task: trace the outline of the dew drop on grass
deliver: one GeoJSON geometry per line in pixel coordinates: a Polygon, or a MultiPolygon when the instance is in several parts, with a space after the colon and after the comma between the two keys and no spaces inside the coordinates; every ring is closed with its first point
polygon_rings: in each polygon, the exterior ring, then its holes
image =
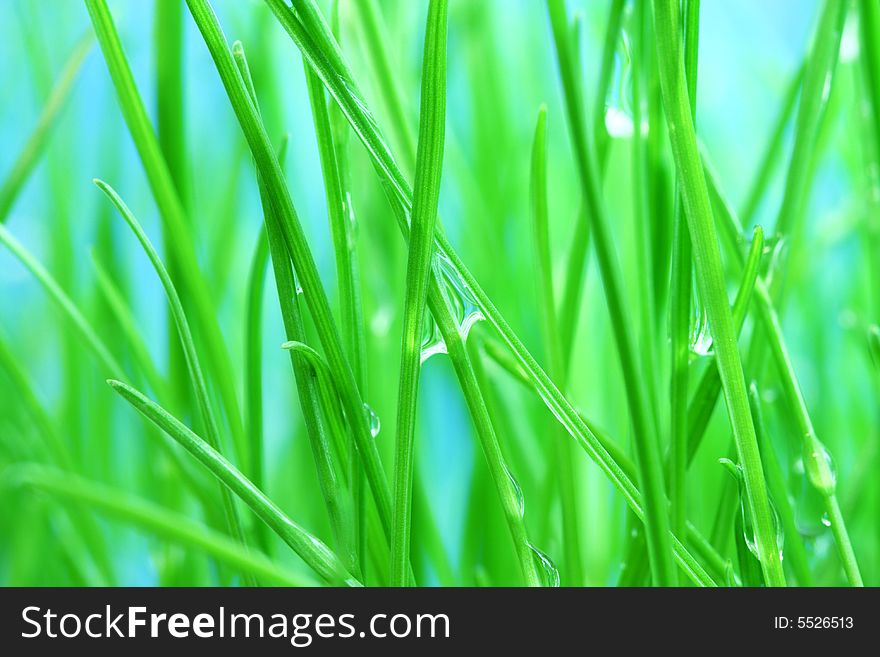
{"type": "Polygon", "coordinates": [[[422,336],[420,362],[423,365],[428,359],[437,354],[443,354],[447,353],[447,348],[437,325],[432,316],[428,313],[425,317],[425,324],[422,336]]]}
{"type": "Polygon", "coordinates": [[[825,446],[817,439],[813,437],[805,441],[803,457],[804,468],[808,479],[814,488],[824,496],[833,495],[836,489],[837,473],[833,459],[825,446]]]}
{"type": "Polygon", "coordinates": [[[560,576],[558,570],[550,558],[544,553],[533,545],[529,544],[528,548],[532,551],[535,562],[538,567],[545,586],[552,587],[560,587],[560,576]]]}
{"type": "MultiPolygon", "coordinates": [[[[756,559],[760,559],[754,527],[752,520],[752,514],[746,493],[742,468],[739,464],[734,463],[728,459],[724,458],[719,460],[736,480],[739,492],[743,534],[744,541],[748,549],[756,559]]],[[[782,525],[772,498],[768,494],[768,499],[778,552],[781,561],[783,557],[784,535],[782,525]]]]}
{"type": "Polygon", "coordinates": [[[829,517],[827,513],[824,513],[821,519],[821,523],[826,527],[831,527],[831,522],[829,517]]]}
{"type": "MultiPolygon", "coordinates": [[[[632,58],[630,42],[630,38],[624,27],[621,31],[614,56],[614,61],[611,81],[606,99],[605,118],[605,126],[610,138],[628,138],[633,135],[632,96],[632,58]]],[[[624,21],[628,16],[631,10],[627,6],[624,21]]]]}
{"type": "Polygon", "coordinates": [[[438,277],[442,281],[444,292],[453,310],[461,338],[466,339],[472,327],[478,322],[485,318],[471,290],[461,278],[450,260],[442,253],[437,252],[435,260],[438,277]]]}
{"type": "Polygon", "coordinates": [[[508,466],[504,465],[504,470],[509,480],[515,495],[519,517],[523,518],[525,513],[524,498],[523,492],[521,487],[517,480],[507,467],[508,466]]]}
{"type": "Polygon", "coordinates": [[[364,403],[364,409],[367,416],[371,435],[375,439],[378,435],[381,429],[381,422],[377,413],[366,403],[364,403]]]}
{"type": "MultiPolygon", "coordinates": [[[[443,292],[452,311],[459,333],[463,340],[467,339],[470,331],[476,323],[485,318],[471,290],[458,274],[450,260],[443,254],[438,252],[435,256],[433,265],[436,276],[441,283],[443,292]]],[[[447,353],[447,347],[437,325],[430,313],[426,317],[422,336],[421,353],[421,363],[423,364],[433,355],[447,353]]]]}

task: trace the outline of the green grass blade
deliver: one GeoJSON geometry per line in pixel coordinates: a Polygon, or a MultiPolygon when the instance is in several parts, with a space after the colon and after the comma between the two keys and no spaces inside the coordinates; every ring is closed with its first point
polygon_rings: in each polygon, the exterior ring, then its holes
{"type": "Polygon", "coordinates": [[[785,476],[776,456],[774,447],[765,427],[761,407],[761,397],[756,384],[752,382],[749,389],[750,400],[754,422],[767,478],[768,488],[775,502],[785,536],[785,548],[786,562],[790,565],[799,585],[807,587],[813,586],[813,577],[811,572],[803,539],[796,524],[795,515],[786,487],[785,476]]]}
{"type": "Polygon", "coordinates": [[[34,276],[61,310],[95,355],[108,375],[122,377],[125,371],[75,304],[48,271],[43,266],[8,230],[4,225],[0,224],[0,240],[13,254],[34,276]]]}
{"type": "Polygon", "coordinates": [[[317,573],[328,583],[357,584],[334,553],[321,541],[307,532],[292,520],[229,462],[206,442],[164,409],[135,389],[119,381],[109,380],[108,384],[140,413],[182,446],[232,492],[246,504],[317,573]]]}
{"type": "Polygon", "coordinates": [[[223,339],[209,290],[199,267],[184,209],[137,87],[112,17],[104,0],[84,0],[117,95],[118,103],[135,145],[159,210],[168,239],[166,246],[180,268],[182,289],[192,303],[197,329],[204,340],[208,355],[207,362],[213,373],[212,380],[216,383],[232,433],[238,459],[244,463],[247,456],[240,410],[235,389],[230,357],[223,339]]]}
{"type": "Polygon", "coordinates": [[[679,174],[683,200],[689,225],[698,280],[712,330],[717,363],[744,477],[762,570],[769,586],[785,586],[785,579],[776,545],[766,484],[748,402],[746,387],[721,262],[718,240],[690,111],[679,30],[679,8],[676,0],[657,0],[654,5],[655,30],[657,37],[662,93],[676,168],[679,174]]]}
{"type": "Polygon", "coordinates": [[[244,413],[245,429],[250,449],[250,475],[257,487],[262,488],[264,480],[262,352],[262,314],[266,272],[269,259],[268,240],[263,226],[261,226],[251,262],[248,278],[248,288],[245,315],[245,337],[244,382],[245,396],[244,413]]]}
{"type": "Polygon", "coordinates": [[[787,128],[795,109],[803,81],[805,66],[801,66],[788,84],[784,99],[772,131],[770,139],[754,175],[741,214],[744,225],[751,225],[759,205],[766,195],[767,189],[773,178],[773,171],[780,162],[787,128]]]}
{"type": "Polygon", "coordinates": [[[848,3],[843,0],[824,0],[816,33],[805,66],[803,86],[797,115],[793,148],[786,177],[784,192],[775,227],[777,233],[786,234],[796,230],[802,216],[809,182],[812,159],[809,155],[815,147],[823,109],[828,100],[839,53],[841,36],[848,3]]]}
{"type": "MultiPolygon", "coordinates": [[[[672,371],[670,402],[670,452],[669,485],[672,529],[676,533],[681,534],[685,525],[686,513],[686,476],[688,461],[688,407],[687,402],[690,361],[690,343],[692,275],[692,250],[682,203],[676,203],[675,208],[670,294],[670,344],[672,371]]],[[[700,0],[687,0],[684,5],[684,57],[691,116],[695,121],[699,28],[700,0]]]]}
{"type": "Polygon", "coordinates": [[[0,187],[0,224],[4,223],[17,197],[44,151],[54,126],[69,97],[82,65],[93,45],[93,40],[90,36],[80,40],[70,55],[48,97],[35,126],[9,172],[0,187]]]}
{"type": "MultiPolygon", "coordinates": [[[[221,451],[222,442],[219,426],[213,410],[203,372],[184,310],[176,289],[161,259],[143,229],[127,206],[113,189],[103,181],[95,180],[95,184],[111,201],[137,238],[153,266],[165,292],[177,330],[189,374],[191,383],[205,428],[208,442],[215,451],[221,451]]],[[[244,545],[248,544],[235,503],[227,490],[223,489],[224,507],[231,535],[244,545]]]]}
{"type": "MultiPolygon", "coordinates": [[[[553,281],[549,231],[546,150],[546,107],[542,106],[539,112],[533,143],[531,167],[531,211],[537,256],[540,308],[543,332],[543,341],[548,364],[547,371],[561,386],[565,384],[567,366],[564,359],[557,320],[553,281]]],[[[564,438],[557,423],[553,422],[550,437],[553,443],[562,510],[563,541],[565,557],[563,575],[563,581],[572,585],[582,585],[583,578],[578,522],[579,515],[571,447],[564,438]]]]}
{"type": "MultiPolygon", "coordinates": [[[[766,335],[766,343],[769,348],[781,382],[784,395],[797,425],[802,447],[805,467],[810,474],[810,482],[823,498],[832,528],[841,561],[848,580],[853,587],[863,585],[861,574],[836,495],[836,474],[832,468],[828,451],[818,438],[804,397],[795,372],[777,313],[767,283],[759,277],[755,284],[755,298],[758,317],[766,335]]],[[[740,223],[714,177],[710,175],[707,180],[717,201],[715,205],[717,215],[729,237],[728,241],[733,244],[740,228],[740,223]]],[[[734,248],[734,255],[741,261],[742,255],[734,248]]]]}
{"type": "Polygon", "coordinates": [[[670,543],[669,520],[661,462],[656,432],[651,429],[653,415],[651,410],[630,321],[622,290],[622,279],[609,227],[602,204],[586,130],[582,122],[582,105],[567,42],[565,28],[566,23],[564,3],[559,0],[547,0],[552,24],[568,119],[582,192],[588,209],[597,259],[601,273],[615,340],[625,383],[645,509],[646,532],[654,584],[661,586],[673,585],[676,580],[670,543]]]}
{"type": "Polygon", "coordinates": [[[432,0],[429,6],[424,49],[421,89],[420,125],[415,172],[414,197],[406,275],[400,372],[399,379],[393,489],[394,501],[391,552],[391,569],[392,585],[402,586],[406,583],[411,534],[412,485],[419,376],[421,369],[421,338],[426,317],[426,300],[433,259],[433,238],[437,215],[445,140],[446,90],[446,41],[448,6],[446,0],[432,0]]]}
{"type": "Polygon", "coordinates": [[[262,581],[282,586],[315,586],[315,580],[278,566],[263,554],[243,549],[239,544],[223,535],[189,518],[167,510],[153,503],[127,493],[67,472],[43,466],[20,465],[5,471],[4,478],[9,482],[47,492],[67,502],[79,504],[118,519],[157,537],[206,554],[242,572],[258,578],[262,581]]]}
{"type": "MultiPolygon", "coordinates": [[[[354,564],[359,561],[352,531],[351,514],[343,484],[337,475],[337,469],[334,464],[328,433],[338,438],[339,429],[334,405],[328,402],[327,385],[320,386],[315,379],[315,365],[324,366],[324,360],[319,357],[311,364],[295,350],[291,350],[291,362],[300,398],[300,403],[320,486],[336,541],[350,568],[355,571],[354,564]],[[322,421],[322,408],[326,411],[322,421]]],[[[279,219],[262,175],[258,171],[257,176],[270,255],[272,262],[283,325],[288,340],[304,346],[305,330],[299,303],[300,289],[291,267],[290,256],[284,242],[279,219]]],[[[252,79],[242,44],[236,41],[233,45],[234,62],[254,108],[259,111],[252,79]]],[[[279,153],[279,165],[285,154],[286,141],[279,153]]]]}
{"type": "MultiPolygon", "coordinates": [[[[690,464],[701,443],[721,392],[721,383],[717,366],[714,362],[708,365],[696,387],[695,391],[687,408],[686,465],[690,464]]],[[[764,245],[763,231],[760,226],[756,226],[733,307],[732,313],[737,335],[742,331],[759,274],[764,245]]]]}
{"type": "Polygon", "coordinates": [[[271,147],[255,106],[251,101],[213,10],[207,0],[187,0],[192,15],[211,54],[232,106],[256,162],[257,169],[272,200],[272,206],[277,215],[286,246],[293,261],[327,359],[342,389],[347,392],[341,397],[346,403],[357,398],[359,405],[347,405],[346,411],[352,426],[371,489],[376,502],[383,528],[388,536],[391,528],[391,502],[387,482],[371,435],[363,405],[352,371],[345,357],[342,346],[316,266],[301,226],[277,159],[271,147]]]}

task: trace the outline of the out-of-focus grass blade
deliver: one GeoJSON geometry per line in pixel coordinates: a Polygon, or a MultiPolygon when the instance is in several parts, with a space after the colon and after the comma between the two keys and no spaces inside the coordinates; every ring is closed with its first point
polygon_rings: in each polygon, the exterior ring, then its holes
{"type": "Polygon", "coordinates": [[[323,542],[307,532],[292,520],[217,451],[164,409],[127,384],[111,379],[107,383],[138,411],[181,445],[248,506],[314,570],[328,583],[358,585],[336,556],[323,542]]]}
{"type": "Polygon", "coordinates": [[[79,504],[121,520],[158,537],[206,554],[239,570],[250,574],[265,582],[283,586],[315,586],[315,581],[303,575],[283,569],[261,553],[247,550],[233,540],[189,518],[167,510],[153,503],[112,487],[93,482],[74,474],[48,467],[32,465],[18,465],[5,471],[3,477],[8,482],[45,491],[67,502],[79,504]]]}

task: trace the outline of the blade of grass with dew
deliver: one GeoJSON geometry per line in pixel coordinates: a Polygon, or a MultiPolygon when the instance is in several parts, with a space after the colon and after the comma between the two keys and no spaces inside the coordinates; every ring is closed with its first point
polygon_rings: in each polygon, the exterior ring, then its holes
{"type": "MultiPolygon", "coordinates": [[[[611,458],[620,468],[624,475],[633,481],[637,476],[637,467],[620,445],[581,412],[577,411],[580,419],[588,428],[611,458]]],[[[687,520],[686,535],[688,543],[698,549],[698,556],[703,560],[702,565],[712,571],[711,575],[718,581],[723,581],[723,559],[691,523],[687,520]]],[[[480,350],[526,388],[532,387],[532,382],[516,361],[495,340],[483,340],[480,350]]]]}
{"type": "MultiPolygon", "coordinates": [[[[794,369],[776,309],[765,281],[759,277],[755,285],[755,295],[757,314],[764,331],[766,342],[777,370],[786,400],[797,424],[803,453],[804,466],[811,484],[822,496],[832,527],[832,531],[844,571],[850,584],[857,587],[863,584],[860,571],[845,522],[842,515],[836,493],[836,474],[827,449],[818,438],[794,369]]],[[[730,243],[734,242],[740,228],[740,223],[713,175],[709,175],[706,179],[712,191],[712,197],[718,200],[714,207],[730,243]]],[[[731,244],[735,256],[741,260],[742,254],[731,244]]],[[[704,169],[711,173],[711,166],[704,169]]]]}
{"type": "Polygon", "coordinates": [[[135,145],[169,238],[166,247],[173,253],[181,272],[181,283],[192,304],[197,329],[204,340],[208,355],[207,363],[213,373],[212,380],[217,386],[231,431],[238,460],[243,464],[247,457],[242,421],[235,388],[230,357],[219,326],[211,295],[198,264],[185,212],[133,76],[112,17],[105,0],[84,0],[116,92],[119,107],[135,145]]]}
{"type": "Polygon", "coordinates": [[[308,305],[328,361],[344,392],[342,396],[357,444],[386,535],[390,535],[391,523],[391,503],[387,483],[369,427],[362,400],[350,367],[346,360],[341,343],[316,266],[301,226],[277,159],[270,145],[262,123],[244,85],[213,10],[207,0],[187,0],[190,11],[208,48],[255,160],[264,185],[271,196],[273,209],[277,213],[283,237],[296,269],[308,305]]]}
{"type": "Polygon", "coordinates": [[[654,0],[655,30],[657,37],[662,93],[676,168],[679,173],[682,197],[690,230],[699,285],[707,311],[715,345],[716,359],[745,482],[745,488],[753,518],[758,555],[767,586],[785,586],[785,578],[775,541],[768,495],[747,397],[746,386],[722,269],[718,240],[690,112],[679,31],[679,8],[676,0],[654,0]]]}
{"type": "Polygon", "coordinates": [[[654,583],[659,586],[672,585],[676,579],[670,542],[669,520],[659,448],[656,432],[651,430],[653,414],[646,390],[629,318],[623,297],[621,275],[596,179],[587,133],[582,122],[582,100],[577,92],[574,67],[570,57],[565,31],[565,8],[562,0],[548,0],[548,8],[551,20],[569,127],[575,153],[579,179],[591,222],[593,239],[625,385],[645,507],[644,520],[654,583]]]}
{"type": "MultiPolygon", "coordinates": [[[[514,541],[523,574],[528,584],[535,584],[539,582],[535,568],[533,551],[528,540],[516,495],[506,467],[494,467],[492,463],[503,465],[497,445],[497,440],[472,368],[463,345],[463,340],[458,328],[451,330],[455,324],[438,281],[443,277],[435,277],[428,289],[428,306],[439,326],[446,326],[448,330],[443,337],[479,437],[483,451],[490,463],[496,488],[500,496],[509,528],[514,541]]],[[[270,1],[270,7],[291,35],[303,35],[302,31],[296,30],[298,18],[280,3],[270,1]]],[[[315,8],[304,7],[303,15],[310,17],[311,25],[334,43],[332,36],[315,8]]],[[[407,231],[406,219],[398,212],[398,221],[402,230],[407,231]]],[[[344,63],[340,52],[333,55],[338,64],[344,63]]],[[[326,77],[313,65],[313,69],[326,84],[326,77]]],[[[404,213],[411,209],[412,192],[409,192],[409,201],[404,213]]],[[[342,108],[344,116],[350,117],[351,113],[342,108]]],[[[410,189],[404,181],[402,188],[410,189]]],[[[357,107],[362,110],[364,106],[361,102],[357,107]]],[[[354,83],[345,83],[351,87],[354,83]]]]}
{"type": "MultiPolygon", "coordinates": [[[[547,111],[543,105],[539,110],[533,141],[531,163],[531,212],[537,257],[540,309],[548,374],[563,385],[566,367],[564,363],[554,297],[549,231],[546,151],[547,111]]],[[[577,505],[576,485],[570,444],[563,439],[560,426],[554,421],[550,433],[555,451],[555,465],[557,472],[562,512],[562,537],[565,559],[564,581],[573,585],[581,585],[583,581],[578,520],[580,514],[577,505]]]]}
{"type": "Polygon", "coordinates": [[[164,409],[127,384],[112,379],[107,382],[121,397],[183,447],[233,493],[252,509],[261,519],[317,573],[328,583],[358,584],[347,571],[336,555],[321,541],[307,532],[292,520],[233,465],[207,443],[164,409]]]}
{"type": "Polygon", "coordinates": [[[411,534],[411,514],[414,462],[414,453],[419,377],[421,369],[421,338],[426,318],[426,300],[432,264],[433,237],[437,215],[445,140],[446,92],[446,42],[448,7],[446,0],[431,0],[428,13],[423,60],[421,88],[420,123],[415,172],[413,208],[407,261],[398,396],[394,468],[392,541],[391,546],[391,583],[395,586],[405,586],[409,558],[411,534]]]}
{"type": "Polygon", "coordinates": [[[627,0],[612,0],[609,10],[608,20],[604,38],[598,82],[593,115],[593,139],[595,144],[600,171],[604,172],[611,140],[606,125],[606,108],[608,89],[610,88],[615,62],[615,54],[623,24],[623,18],[627,0]]]}
{"type": "Polygon", "coordinates": [[[240,544],[190,518],[167,510],[153,503],[122,491],[55,468],[32,465],[18,465],[4,472],[3,478],[20,486],[26,486],[50,493],[67,502],[79,504],[130,524],[157,537],[209,555],[242,572],[247,572],[263,581],[283,586],[315,586],[315,581],[298,573],[281,568],[263,554],[243,549],[240,544]]]}
{"type": "MultiPolygon", "coordinates": [[[[290,356],[299,395],[301,408],[322,494],[337,545],[344,555],[346,564],[353,570],[359,559],[351,525],[351,511],[331,453],[331,446],[327,435],[335,426],[327,427],[334,418],[321,415],[322,408],[321,393],[311,365],[300,355],[291,350],[290,356]]],[[[257,177],[269,250],[285,333],[289,341],[304,345],[305,331],[299,304],[300,289],[291,266],[290,256],[281,233],[280,220],[262,174],[258,170],[257,177]]],[[[232,51],[234,64],[254,108],[259,112],[253,81],[242,44],[235,41],[232,51]]],[[[279,167],[286,154],[286,139],[278,155],[279,167]]]]}
{"type": "Polygon", "coordinates": [[[83,64],[93,45],[93,39],[89,36],[80,40],[70,55],[49,95],[38,119],[26,142],[0,187],[0,225],[5,222],[16,199],[44,151],[54,126],[70,95],[83,64]]]}
{"type": "MultiPolygon", "coordinates": [[[[687,407],[686,446],[686,467],[690,465],[701,443],[721,392],[721,383],[717,366],[714,362],[709,363],[698,383],[687,407]]],[[[764,246],[763,229],[756,225],[747,259],[744,266],[741,282],[734,303],[732,313],[737,335],[742,331],[760,271],[760,267],[764,246]]]]}
{"type": "Polygon", "coordinates": [[[753,380],[749,388],[750,402],[769,490],[775,502],[786,540],[785,545],[786,561],[791,567],[800,586],[808,587],[813,586],[813,577],[811,572],[803,539],[796,524],[795,515],[786,487],[785,476],[777,459],[772,441],[767,432],[761,408],[761,397],[757,385],[753,380]]]}
{"type": "MultiPolygon", "coordinates": [[[[203,372],[184,310],[176,289],[161,259],[141,226],[128,207],[111,186],[100,180],[94,180],[95,184],[111,201],[134,234],[151,262],[162,285],[170,307],[186,362],[190,380],[204,425],[208,442],[214,450],[221,452],[223,443],[218,423],[213,411],[203,372]]],[[[224,509],[231,536],[246,547],[248,543],[235,503],[228,490],[222,489],[224,509]]]]}
{"type": "MultiPolygon", "coordinates": [[[[405,234],[406,226],[401,219],[412,206],[412,193],[359,92],[348,67],[334,68],[333,62],[345,62],[329,31],[321,31],[319,24],[311,33],[280,0],[266,0],[275,15],[331,94],[371,156],[387,189],[397,196],[402,211],[396,214],[401,229],[405,234]]],[[[529,378],[531,385],[572,436],[608,477],[638,516],[643,517],[641,495],[631,480],[610,457],[573,407],[537,363],[457,254],[444,234],[438,232],[435,236],[438,250],[448,258],[453,271],[460,277],[461,283],[473,296],[483,315],[499,333],[529,378]]],[[[680,565],[692,580],[703,586],[715,584],[676,537],[673,541],[673,551],[680,565]]],[[[309,0],[297,0],[298,4],[309,4],[309,0]]],[[[435,314],[435,306],[431,303],[431,311],[435,314]]]]}

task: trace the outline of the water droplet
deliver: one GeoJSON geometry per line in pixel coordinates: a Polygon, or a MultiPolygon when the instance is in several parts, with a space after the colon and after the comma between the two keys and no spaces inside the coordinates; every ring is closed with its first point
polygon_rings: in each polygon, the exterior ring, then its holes
{"type": "Polygon", "coordinates": [[[371,435],[375,439],[378,435],[381,429],[381,422],[377,413],[366,403],[364,403],[364,409],[367,416],[371,435]]]}
{"type": "Polygon", "coordinates": [[[472,291],[461,278],[450,261],[445,254],[438,252],[435,258],[435,266],[438,273],[438,278],[442,281],[444,293],[453,309],[459,332],[463,339],[466,339],[472,327],[478,322],[485,318],[472,291]]]}
{"type": "MultiPolygon", "coordinates": [[[[450,260],[441,252],[435,254],[433,265],[435,274],[442,285],[443,292],[452,310],[457,327],[462,339],[466,340],[470,331],[476,323],[485,318],[471,290],[458,274],[450,260]]],[[[427,314],[423,331],[421,351],[421,360],[422,364],[435,354],[447,354],[447,348],[439,329],[432,316],[427,314]]]]}
{"type": "Polygon", "coordinates": [[[295,289],[295,290],[297,296],[304,294],[303,293],[303,289],[298,283],[295,289]]]}
{"type": "Polygon", "coordinates": [[[824,496],[834,495],[836,488],[836,468],[831,456],[827,449],[816,437],[808,436],[804,443],[803,461],[806,475],[812,485],[824,496]]]}
{"type": "Polygon", "coordinates": [[[827,513],[824,513],[821,519],[821,523],[826,527],[831,527],[831,521],[827,513]]]}
{"type": "MultiPolygon", "coordinates": [[[[743,532],[743,536],[746,546],[756,559],[760,559],[752,518],[752,514],[745,488],[743,472],[741,466],[723,457],[719,461],[736,480],[739,491],[743,532]]],[[[771,519],[775,535],[775,540],[781,561],[783,557],[784,535],[783,528],[773,501],[768,493],[768,498],[771,514],[771,519]]]]}
{"type": "Polygon", "coordinates": [[[539,568],[545,586],[552,587],[560,587],[560,578],[558,570],[550,558],[544,553],[533,545],[529,544],[529,548],[532,552],[536,564],[539,568]]]}
{"type": "Polygon", "coordinates": [[[693,321],[690,331],[690,351],[697,357],[705,357],[714,355],[713,348],[713,342],[707,310],[701,299],[696,283],[694,283],[692,296],[693,302],[693,313],[692,317],[693,321]]]}
{"type": "Polygon", "coordinates": [[[504,466],[504,470],[509,480],[516,499],[518,513],[520,518],[524,517],[525,508],[523,492],[520,485],[517,480],[505,464],[504,466]]]}
{"type": "Polygon", "coordinates": [[[443,354],[447,353],[447,348],[437,325],[432,316],[428,313],[425,317],[425,323],[421,346],[420,363],[424,364],[428,359],[437,354],[443,354]]]}

